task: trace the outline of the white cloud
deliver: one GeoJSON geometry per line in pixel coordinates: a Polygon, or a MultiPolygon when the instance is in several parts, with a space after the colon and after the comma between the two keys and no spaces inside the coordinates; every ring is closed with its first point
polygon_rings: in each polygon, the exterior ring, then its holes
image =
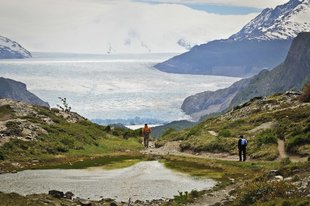
{"type": "Polygon", "coordinates": [[[202,3],[219,5],[232,6],[251,7],[256,8],[262,8],[260,9],[268,8],[272,7],[272,8],[278,5],[283,4],[289,1],[290,0],[143,0],[141,1],[150,2],[160,2],[165,3],[192,4],[202,3]]]}
{"type": "Polygon", "coordinates": [[[96,0],[6,0],[1,0],[0,5],[0,28],[1,34],[19,42],[28,49],[34,51],[53,51],[68,52],[91,53],[104,53],[108,51],[111,46],[113,52],[145,52],[149,50],[153,52],[181,52],[185,50],[176,43],[182,38],[186,41],[192,44],[200,44],[214,39],[225,38],[239,30],[245,24],[257,14],[241,15],[224,15],[210,14],[206,12],[194,10],[183,5],[171,4],[148,4],[128,1],[96,0]]]}

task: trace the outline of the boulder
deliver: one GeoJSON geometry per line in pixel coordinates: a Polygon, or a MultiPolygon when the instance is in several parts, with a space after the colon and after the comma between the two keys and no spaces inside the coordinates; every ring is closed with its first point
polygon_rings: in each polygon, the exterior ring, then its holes
{"type": "Polygon", "coordinates": [[[74,196],[74,194],[70,191],[69,191],[65,193],[65,198],[67,199],[71,199],[72,200],[74,196]]]}
{"type": "Polygon", "coordinates": [[[55,190],[51,190],[47,193],[53,197],[60,199],[60,198],[64,198],[64,193],[60,191],[55,190]]]}
{"type": "Polygon", "coordinates": [[[280,175],[280,172],[277,170],[271,170],[267,175],[268,178],[272,178],[278,175],[280,175]]]}

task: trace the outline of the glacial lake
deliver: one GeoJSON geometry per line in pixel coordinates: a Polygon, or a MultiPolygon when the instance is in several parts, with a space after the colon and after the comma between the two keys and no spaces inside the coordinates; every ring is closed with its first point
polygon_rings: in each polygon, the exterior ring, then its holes
{"type": "Polygon", "coordinates": [[[84,169],[58,169],[36,170],[27,170],[16,173],[0,174],[0,191],[8,193],[15,192],[22,195],[48,193],[49,190],[70,191],[74,193],[76,197],[94,200],[99,200],[103,198],[112,198],[118,201],[128,201],[129,197],[132,200],[149,200],[165,198],[171,198],[179,192],[190,191],[194,189],[199,191],[209,189],[215,186],[216,182],[214,180],[197,178],[193,177],[167,169],[165,166],[157,161],[144,161],[129,167],[120,169],[106,170],[99,167],[95,167],[84,169]]]}

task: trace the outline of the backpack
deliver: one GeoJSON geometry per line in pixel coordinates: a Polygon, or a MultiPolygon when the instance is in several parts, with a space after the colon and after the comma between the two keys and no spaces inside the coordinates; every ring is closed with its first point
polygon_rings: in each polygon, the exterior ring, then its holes
{"type": "Polygon", "coordinates": [[[245,139],[241,139],[241,146],[246,146],[247,144],[247,140],[245,139]]]}

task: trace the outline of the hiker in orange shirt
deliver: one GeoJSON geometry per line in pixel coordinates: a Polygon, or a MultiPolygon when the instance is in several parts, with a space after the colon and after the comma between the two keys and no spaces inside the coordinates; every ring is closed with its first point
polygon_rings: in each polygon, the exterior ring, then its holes
{"type": "Polygon", "coordinates": [[[148,148],[149,146],[149,142],[151,131],[151,127],[150,129],[146,123],[144,126],[144,128],[142,128],[142,135],[144,138],[144,144],[145,148],[148,148]]]}

